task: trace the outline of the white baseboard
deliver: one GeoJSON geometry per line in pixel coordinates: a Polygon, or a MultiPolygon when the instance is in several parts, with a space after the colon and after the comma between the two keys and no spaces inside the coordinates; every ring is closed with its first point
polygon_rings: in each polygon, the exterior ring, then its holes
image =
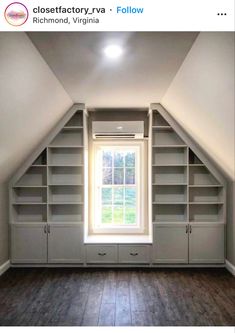
{"type": "Polygon", "coordinates": [[[10,267],[10,260],[7,261],[3,264],[0,266],[0,276],[6,272],[10,267]]]}
{"type": "Polygon", "coordinates": [[[235,276],[235,267],[232,263],[227,260],[225,262],[225,266],[228,271],[234,276],[235,276]]]}

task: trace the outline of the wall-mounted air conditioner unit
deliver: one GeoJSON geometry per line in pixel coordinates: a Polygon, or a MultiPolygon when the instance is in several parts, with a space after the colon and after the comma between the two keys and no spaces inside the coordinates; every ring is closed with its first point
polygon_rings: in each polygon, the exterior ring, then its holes
{"type": "Polygon", "coordinates": [[[139,139],[143,139],[144,137],[144,121],[93,121],[92,124],[92,133],[93,139],[110,138],[114,138],[139,139]]]}

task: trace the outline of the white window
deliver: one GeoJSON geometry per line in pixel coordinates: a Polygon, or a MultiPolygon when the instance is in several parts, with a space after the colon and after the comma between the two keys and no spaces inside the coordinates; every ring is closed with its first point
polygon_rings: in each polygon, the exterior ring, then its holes
{"type": "Polygon", "coordinates": [[[101,142],[94,142],[93,177],[93,183],[92,187],[93,197],[93,205],[92,232],[95,233],[109,234],[114,233],[127,234],[131,233],[135,234],[144,233],[144,155],[144,143],[133,141],[109,142],[103,141],[101,142]]]}

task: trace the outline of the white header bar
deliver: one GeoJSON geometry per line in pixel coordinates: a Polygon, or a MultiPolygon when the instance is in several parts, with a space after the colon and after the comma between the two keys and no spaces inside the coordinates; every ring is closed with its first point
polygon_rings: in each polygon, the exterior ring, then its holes
{"type": "Polygon", "coordinates": [[[78,0],[66,0],[62,1],[54,0],[16,0],[20,2],[16,2],[9,0],[0,0],[0,30],[3,31],[234,31],[234,0],[78,0]]]}

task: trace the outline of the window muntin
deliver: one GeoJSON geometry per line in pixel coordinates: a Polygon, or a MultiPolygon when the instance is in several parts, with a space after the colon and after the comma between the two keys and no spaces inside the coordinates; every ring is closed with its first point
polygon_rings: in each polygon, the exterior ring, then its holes
{"type": "Polygon", "coordinates": [[[111,233],[115,232],[128,233],[137,233],[142,232],[142,223],[143,217],[140,196],[141,198],[141,187],[140,170],[143,163],[142,158],[143,143],[139,142],[114,143],[114,142],[106,143],[96,142],[94,145],[94,161],[93,165],[94,169],[93,204],[93,217],[92,226],[93,232],[102,233],[111,233]]]}

